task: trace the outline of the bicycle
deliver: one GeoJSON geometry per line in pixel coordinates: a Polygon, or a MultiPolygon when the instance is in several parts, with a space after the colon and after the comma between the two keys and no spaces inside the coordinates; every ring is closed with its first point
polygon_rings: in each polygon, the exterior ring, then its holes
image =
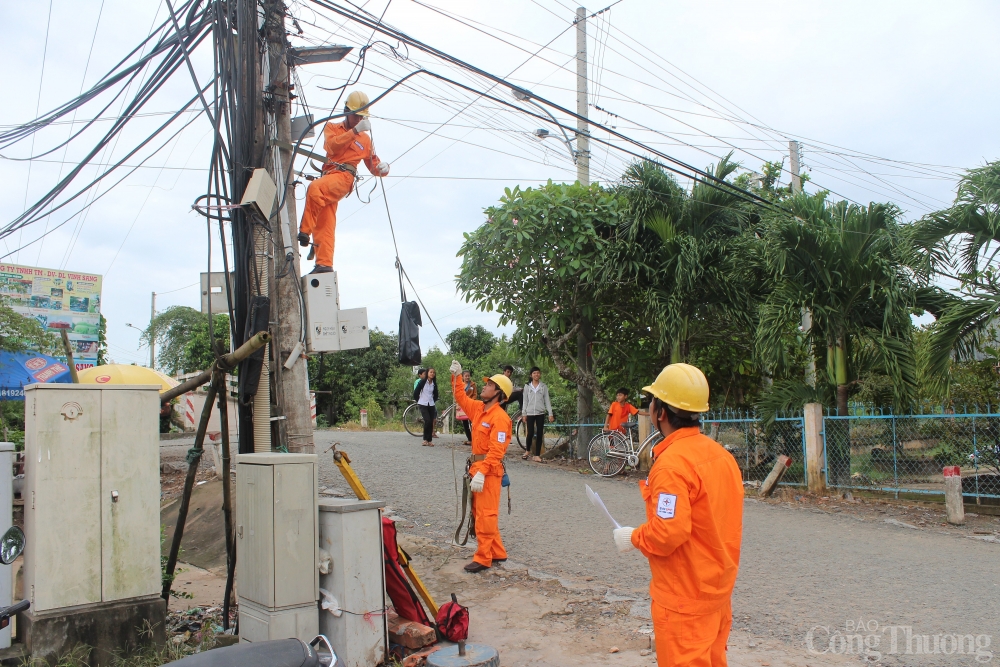
{"type": "Polygon", "coordinates": [[[617,431],[603,432],[595,436],[588,445],[588,458],[590,466],[594,473],[603,477],[612,477],[620,473],[626,465],[635,469],[638,465],[640,456],[649,446],[649,450],[663,438],[659,431],[653,431],[636,449],[633,431],[638,431],[638,422],[628,422],[625,424],[627,436],[617,431]]]}
{"type": "MultiPolygon", "coordinates": [[[[402,420],[405,429],[411,436],[418,437],[422,437],[423,433],[423,418],[417,403],[413,402],[404,411],[402,420]]],[[[435,432],[439,432],[443,427],[445,418],[456,412],[457,406],[456,402],[452,404],[440,412],[435,420],[435,432]]]]}

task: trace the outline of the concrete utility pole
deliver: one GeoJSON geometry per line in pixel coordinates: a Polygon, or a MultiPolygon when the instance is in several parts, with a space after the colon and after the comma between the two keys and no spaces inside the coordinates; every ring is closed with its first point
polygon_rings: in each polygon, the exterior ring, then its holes
{"type": "MultiPolygon", "coordinates": [[[[577,113],[580,117],[577,121],[576,146],[577,152],[577,179],[583,185],[590,185],[589,123],[586,121],[589,116],[586,11],[585,7],[578,7],[576,14],[577,42],[577,113]]],[[[590,373],[592,369],[592,353],[593,331],[591,323],[584,317],[577,338],[577,363],[580,373],[590,373]]],[[[577,410],[579,423],[590,423],[593,419],[593,391],[578,384],[577,389],[577,410]]],[[[586,457],[592,428],[578,426],[577,453],[578,457],[586,457]]]]}
{"type": "Polygon", "coordinates": [[[576,12],[577,52],[577,115],[583,118],[578,118],[576,138],[578,180],[584,185],[590,185],[589,123],[585,120],[589,117],[588,84],[587,40],[587,15],[585,7],[578,7],[576,12]]]}
{"type": "MultiPolygon", "coordinates": [[[[790,140],[789,145],[791,184],[792,195],[797,195],[802,192],[799,141],[790,140]]],[[[805,372],[805,382],[812,387],[816,387],[816,367],[815,358],[810,347],[805,372]]],[[[812,318],[810,309],[804,308],[801,311],[801,329],[808,336],[812,326],[812,318]]]]}
{"type": "MultiPolygon", "coordinates": [[[[284,197],[284,206],[277,213],[277,224],[272,239],[276,267],[286,266],[271,284],[273,334],[272,353],[269,358],[271,371],[275,378],[276,403],[278,408],[278,431],[281,444],[286,446],[289,452],[314,453],[314,445],[306,361],[302,356],[303,349],[300,343],[304,326],[298,293],[300,270],[298,246],[294,241],[298,231],[293,177],[288,184],[284,182],[293,158],[290,150],[278,148],[271,143],[265,164],[277,187],[278,202],[284,197]]],[[[268,141],[291,145],[291,81],[287,55],[287,36],[282,2],[267,0],[265,4],[269,79],[264,87],[270,94],[274,122],[268,141]]]]}
{"type": "MultiPolygon", "coordinates": [[[[151,336],[150,345],[150,368],[155,370],[155,337],[151,336]]],[[[155,303],[156,301],[156,293],[152,291],[151,304],[151,315],[150,326],[151,328],[156,315],[155,303]]]]}
{"type": "Polygon", "coordinates": [[[799,194],[802,190],[800,174],[800,155],[799,142],[794,140],[790,140],[789,144],[791,183],[792,194],[799,194]]]}

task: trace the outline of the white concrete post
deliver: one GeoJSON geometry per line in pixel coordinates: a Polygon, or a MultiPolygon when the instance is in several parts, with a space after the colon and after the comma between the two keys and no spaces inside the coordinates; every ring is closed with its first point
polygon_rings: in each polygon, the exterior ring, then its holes
{"type": "MultiPolygon", "coordinates": [[[[13,479],[13,464],[15,447],[13,443],[4,442],[0,444],[0,536],[12,526],[13,479]]],[[[0,565],[0,607],[10,606],[12,602],[12,593],[13,589],[11,565],[0,565]]],[[[9,625],[0,631],[0,649],[5,649],[11,647],[11,626],[9,625]]]]}
{"type": "Polygon", "coordinates": [[[809,403],[804,406],[804,426],[806,442],[806,476],[807,486],[810,493],[820,494],[826,492],[826,481],[824,476],[825,464],[825,456],[823,438],[823,418],[822,405],[818,403],[809,403]]]}
{"type": "Polygon", "coordinates": [[[963,502],[961,472],[959,466],[949,466],[943,468],[947,519],[948,523],[955,525],[962,525],[965,521],[964,506],[963,502]]]}

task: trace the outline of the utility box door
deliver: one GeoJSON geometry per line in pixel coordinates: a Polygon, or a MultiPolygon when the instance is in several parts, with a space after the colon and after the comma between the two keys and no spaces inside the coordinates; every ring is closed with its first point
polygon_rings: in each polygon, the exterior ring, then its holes
{"type": "Polygon", "coordinates": [[[367,307],[342,310],[338,312],[338,324],[340,331],[340,349],[344,350],[368,348],[370,344],[367,314],[367,307]]]}
{"type": "Polygon", "coordinates": [[[102,392],[102,411],[101,534],[103,557],[102,595],[105,601],[158,594],[161,589],[159,515],[160,486],[159,481],[159,397],[157,391],[109,391],[102,392]]]}
{"type": "Polygon", "coordinates": [[[33,612],[102,601],[101,578],[102,567],[101,512],[101,446],[102,392],[95,389],[76,389],[44,390],[31,387],[26,389],[25,472],[25,532],[27,537],[23,592],[30,598],[33,612]]]}
{"type": "Polygon", "coordinates": [[[237,561],[239,589],[240,596],[269,608],[274,608],[274,523],[273,466],[238,463],[237,468],[237,561]]]}
{"type": "Polygon", "coordinates": [[[314,486],[315,466],[303,464],[284,464],[274,466],[274,561],[277,565],[275,577],[274,607],[283,607],[313,602],[317,599],[318,575],[316,547],[317,541],[316,529],[317,521],[316,507],[317,491],[314,486]]]}
{"type": "Polygon", "coordinates": [[[308,274],[302,278],[302,288],[305,298],[308,323],[306,334],[307,352],[320,352],[337,351],[341,349],[338,315],[339,307],[339,298],[336,271],[327,273],[308,274]]]}

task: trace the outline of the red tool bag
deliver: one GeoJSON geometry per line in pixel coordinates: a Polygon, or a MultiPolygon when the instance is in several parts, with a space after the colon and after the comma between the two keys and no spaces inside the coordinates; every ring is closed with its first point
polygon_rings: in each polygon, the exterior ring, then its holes
{"type": "Polygon", "coordinates": [[[443,639],[453,642],[465,641],[468,637],[469,623],[470,618],[468,608],[460,605],[454,593],[452,593],[451,600],[440,607],[436,618],[438,635],[443,639]]]}
{"type": "Polygon", "coordinates": [[[393,520],[382,516],[382,524],[386,591],[398,616],[404,619],[417,622],[429,627],[433,625],[410,584],[398,560],[398,549],[395,524],[393,520]]]}

